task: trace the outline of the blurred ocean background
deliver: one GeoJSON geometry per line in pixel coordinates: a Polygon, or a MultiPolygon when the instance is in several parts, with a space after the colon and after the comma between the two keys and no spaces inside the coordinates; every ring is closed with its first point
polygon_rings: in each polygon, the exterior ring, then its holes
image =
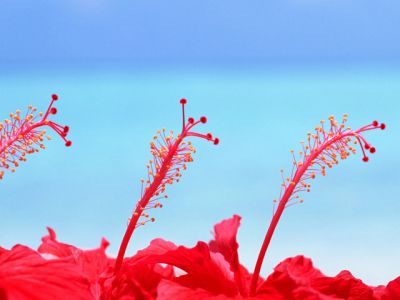
{"type": "Polygon", "coordinates": [[[111,242],[110,255],[115,255],[134,205],[140,194],[140,180],[146,173],[146,161],[150,159],[149,142],[156,131],[164,127],[178,131],[181,125],[179,98],[188,98],[187,114],[196,117],[206,115],[210,121],[201,130],[213,133],[221,139],[219,147],[200,140],[192,140],[198,151],[180,183],[170,187],[164,209],[152,211],[157,223],[140,228],[133,236],[128,255],[144,247],[154,238],[161,237],[190,247],[200,240],[210,240],[212,225],[235,214],[243,216],[239,237],[241,260],[251,271],[271,217],[273,199],[279,195],[281,168],[289,170],[292,161],[289,149],[300,150],[299,142],[322,119],[349,113],[349,126],[360,127],[376,119],[387,123],[387,130],[367,133],[367,137],[377,150],[368,163],[362,163],[360,153],[329,171],[327,176],[313,182],[311,193],[304,195],[305,203],[286,209],[272,241],[263,270],[264,277],[285,257],[301,254],[311,257],[318,268],[331,276],[346,268],[370,285],[385,284],[399,275],[400,225],[399,176],[400,106],[400,3],[396,1],[347,1],[287,0],[276,2],[260,1],[173,1],[163,2],[92,0],[32,1],[24,0],[0,3],[0,99],[2,120],[11,112],[30,104],[46,110],[52,92],[59,94],[57,122],[70,125],[73,147],[65,148],[59,139],[53,138],[45,151],[33,156],[13,174],[7,174],[0,184],[0,246],[8,248],[18,243],[37,247],[48,225],[55,229],[60,240],[84,248],[97,248],[103,235],[111,242]]]}

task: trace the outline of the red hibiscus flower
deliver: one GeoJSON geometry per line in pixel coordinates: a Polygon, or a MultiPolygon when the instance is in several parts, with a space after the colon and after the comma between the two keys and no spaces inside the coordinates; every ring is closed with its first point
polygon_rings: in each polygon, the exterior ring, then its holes
{"type": "MultiPolygon", "coordinates": [[[[340,124],[333,117],[329,118],[330,128],[325,131],[323,123],[315,129],[315,134],[308,134],[307,141],[302,143],[303,149],[294,160],[292,175],[283,179],[281,197],[275,201],[277,207],[259,253],[254,272],[250,273],[240,262],[238,253],[239,245],[236,238],[241,218],[236,215],[214,226],[213,238],[209,243],[199,242],[192,248],[177,245],[162,239],[154,239],[148,247],[131,257],[125,257],[126,250],[133,233],[137,228],[155,220],[149,216],[148,210],[162,207],[161,201],[165,196],[166,186],[179,181],[195,150],[191,143],[184,140],[189,137],[197,137],[218,144],[220,140],[209,134],[203,134],[193,131],[195,125],[208,122],[205,116],[196,121],[192,118],[185,119],[186,99],[181,99],[182,111],[182,131],[176,136],[163,130],[158,132],[150,146],[153,157],[147,165],[148,172],[146,180],[142,179],[142,192],[124,236],[116,260],[107,256],[106,251],[109,244],[104,238],[98,249],[84,250],[58,241],[54,230],[48,227],[48,235],[44,236],[37,252],[20,244],[9,250],[0,247],[0,300],[50,299],[143,300],[159,299],[164,300],[213,299],[326,300],[400,300],[400,277],[390,282],[387,286],[371,287],[356,278],[348,271],[343,271],[333,277],[326,276],[314,267],[310,259],[300,256],[286,259],[275,267],[273,272],[264,280],[259,276],[262,263],[274,232],[284,210],[291,205],[303,202],[298,193],[311,190],[309,182],[317,174],[326,175],[326,168],[338,164],[338,159],[345,159],[357,150],[351,145],[358,144],[363,154],[363,161],[368,162],[366,150],[372,153],[377,152],[362,135],[366,131],[386,128],[385,124],[376,121],[353,131],[344,123],[348,120],[346,114],[340,124]]],[[[48,120],[48,115],[58,112],[52,105],[58,98],[54,95],[46,114],[38,114],[42,118],[35,124],[33,114],[21,119],[19,111],[11,115],[12,121],[5,122],[5,126],[0,123],[0,131],[4,132],[0,145],[0,180],[4,174],[3,168],[13,170],[19,165],[17,159],[24,162],[26,154],[37,152],[36,145],[43,149],[43,131],[37,131],[39,127],[49,126],[65,140],[67,147],[72,143],[65,138],[70,129],[48,120]]],[[[36,112],[30,106],[30,112],[36,112]]]]}
{"type": "Polygon", "coordinates": [[[193,299],[261,299],[284,300],[336,300],[340,299],[357,300],[393,300],[400,299],[400,277],[392,281],[385,287],[370,287],[352,276],[350,272],[344,270],[334,277],[326,276],[314,267],[311,260],[302,256],[289,258],[278,264],[271,275],[265,280],[260,279],[259,288],[254,296],[248,296],[252,275],[240,264],[236,236],[240,223],[240,217],[236,215],[214,226],[214,239],[207,243],[199,242],[192,248],[182,247],[161,239],[154,239],[150,245],[133,256],[125,259],[118,275],[113,274],[114,259],[107,257],[105,251],[109,243],[103,239],[100,247],[92,250],[82,250],[74,246],[57,241],[55,232],[49,228],[49,234],[42,239],[42,243],[37,251],[18,245],[10,250],[0,248],[0,300],[51,299],[131,299],[159,299],[163,300],[170,299],[182,300],[193,299]]]}

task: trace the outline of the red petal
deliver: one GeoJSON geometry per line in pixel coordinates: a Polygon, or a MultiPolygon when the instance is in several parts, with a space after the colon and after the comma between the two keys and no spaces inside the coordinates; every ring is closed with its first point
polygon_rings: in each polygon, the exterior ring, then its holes
{"type": "Polygon", "coordinates": [[[151,241],[150,246],[142,250],[138,251],[136,255],[128,259],[129,263],[132,264],[137,264],[148,259],[151,256],[156,256],[163,255],[168,252],[176,250],[178,247],[173,243],[159,238],[151,241]]]}
{"type": "Polygon", "coordinates": [[[173,281],[163,280],[158,287],[158,293],[157,300],[172,300],[170,299],[179,300],[202,300],[206,299],[211,300],[228,300],[233,298],[224,295],[220,295],[216,296],[208,291],[199,288],[195,289],[188,288],[177,283],[171,282],[173,281]]]}
{"type": "Polygon", "coordinates": [[[209,246],[211,251],[221,253],[224,257],[226,261],[230,263],[230,269],[234,272],[236,284],[241,294],[244,295],[245,286],[249,284],[251,277],[248,272],[244,267],[240,265],[238,251],[239,245],[236,238],[237,234],[240,224],[241,216],[235,215],[231,218],[223,221],[219,223],[214,226],[214,240],[209,241],[209,246]]]}
{"type": "Polygon", "coordinates": [[[333,297],[325,295],[324,295],[313,289],[307,286],[303,286],[305,287],[299,287],[295,289],[292,293],[292,297],[289,299],[298,300],[344,300],[341,298],[333,297]]]}
{"type": "Polygon", "coordinates": [[[237,294],[237,289],[234,283],[228,278],[230,273],[229,267],[223,265],[217,254],[213,255],[210,251],[207,244],[203,242],[198,242],[196,246],[192,248],[187,248],[182,246],[178,247],[171,243],[158,239],[152,241],[149,247],[143,250],[138,252],[138,254],[127,261],[127,263],[133,266],[140,263],[149,264],[153,264],[162,263],[174,266],[188,273],[179,277],[175,280],[185,286],[193,289],[197,288],[201,288],[213,294],[223,294],[232,296],[237,294]]]}
{"type": "Polygon", "coordinates": [[[223,221],[219,223],[214,226],[214,240],[209,241],[209,246],[211,251],[221,253],[234,269],[239,269],[238,258],[238,250],[239,246],[237,242],[236,237],[240,224],[241,216],[235,215],[231,218],[223,221]]]}
{"type": "Polygon", "coordinates": [[[301,295],[311,294],[304,299],[315,299],[314,292],[313,290],[307,291],[303,289],[298,290],[299,287],[306,287],[308,288],[311,282],[316,279],[324,276],[319,270],[314,268],[311,260],[302,256],[298,256],[286,259],[280,263],[275,267],[273,272],[260,287],[256,294],[261,294],[270,293],[271,291],[276,291],[286,299],[302,299],[304,298],[292,298],[298,293],[303,294],[301,295]]]}
{"type": "Polygon", "coordinates": [[[382,299],[383,296],[386,292],[386,286],[380,285],[381,286],[371,287],[373,291],[373,296],[377,299],[382,299]]]}
{"type": "Polygon", "coordinates": [[[331,278],[327,277],[323,277],[315,280],[312,284],[312,287],[316,290],[326,295],[332,296],[340,298],[344,298],[350,300],[370,300],[374,299],[373,294],[372,288],[364,284],[361,280],[357,279],[348,271],[342,271],[336,276],[331,278]]]}
{"type": "Polygon", "coordinates": [[[147,264],[147,258],[150,256],[155,256],[164,254],[169,251],[177,249],[177,246],[170,242],[167,242],[160,239],[156,239],[151,242],[151,245],[147,248],[138,252],[134,257],[125,259],[121,269],[116,278],[115,277],[111,277],[104,282],[104,289],[107,296],[114,299],[119,299],[125,297],[134,297],[131,299],[154,299],[157,295],[157,287],[159,283],[163,278],[168,279],[172,279],[174,276],[174,271],[171,266],[163,267],[157,264],[147,264]]]}
{"type": "MultiPolygon", "coordinates": [[[[153,299],[156,294],[157,285],[162,278],[172,278],[173,274],[172,267],[163,268],[157,265],[151,266],[141,265],[137,265],[133,267],[127,268],[125,262],[122,269],[117,279],[113,275],[113,271],[114,261],[108,258],[105,253],[106,249],[110,244],[103,238],[100,248],[92,250],[82,250],[71,245],[65,244],[57,241],[55,231],[48,227],[49,235],[42,239],[43,243],[39,248],[40,253],[50,254],[54,256],[67,258],[82,271],[91,284],[91,291],[97,300],[102,297],[102,299],[153,299]]],[[[162,253],[170,249],[165,245],[172,245],[176,248],[172,243],[168,244],[163,243],[160,247],[165,247],[157,250],[157,246],[152,248],[153,254],[162,253]]],[[[140,253],[136,256],[140,259],[140,253]]],[[[149,253],[142,253],[146,255],[149,253]]]]}
{"type": "Polygon", "coordinates": [[[320,278],[318,277],[325,276],[317,269],[313,265],[312,260],[301,255],[290,258],[287,258],[276,267],[273,269],[277,272],[287,273],[295,282],[303,285],[308,283],[311,279],[320,278]]]}
{"type": "Polygon", "coordinates": [[[215,295],[203,289],[198,288],[192,289],[185,287],[175,282],[167,280],[162,280],[158,287],[158,295],[157,300],[194,300],[205,300],[203,299],[212,300],[227,300],[238,299],[267,300],[287,300],[277,294],[259,295],[249,298],[245,298],[238,296],[234,297],[230,297],[225,295],[215,295]]]}
{"type": "Polygon", "coordinates": [[[3,253],[0,257],[0,295],[0,299],[17,300],[34,299],[32,300],[51,299],[94,299],[89,290],[89,283],[84,277],[79,269],[64,260],[45,260],[36,252],[26,247],[17,245],[11,250],[3,253]]]}
{"type": "Polygon", "coordinates": [[[107,257],[105,252],[110,243],[103,238],[99,248],[92,250],[82,250],[74,246],[57,241],[55,232],[52,228],[48,228],[49,235],[42,238],[42,243],[39,247],[38,251],[43,254],[48,254],[60,258],[68,259],[70,263],[78,267],[89,281],[91,284],[91,289],[92,293],[96,298],[99,297],[102,291],[99,280],[103,277],[109,276],[111,272],[111,268],[113,264],[113,261],[107,257]]]}
{"type": "Polygon", "coordinates": [[[134,297],[134,299],[153,299],[157,298],[157,287],[162,279],[174,279],[174,274],[172,266],[162,267],[159,265],[153,265],[153,266],[141,264],[133,267],[129,267],[125,264],[120,271],[116,279],[112,278],[106,283],[108,294],[112,294],[114,299],[119,299],[124,296],[134,297]]]}
{"type": "Polygon", "coordinates": [[[382,298],[382,300],[393,300],[400,299],[400,277],[399,277],[394,280],[390,282],[389,283],[386,288],[386,292],[385,294],[382,298]]]}
{"type": "Polygon", "coordinates": [[[42,238],[42,244],[38,247],[38,252],[46,254],[50,254],[54,256],[59,258],[66,257],[70,257],[75,255],[82,251],[81,250],[72,245],[61,243],[56,240],[56,234],[55,232],[52,228],[48,227],[47,228],[49,235],[42,238]]]}
{"type": "Polygon", "coordinates": [[[263,293],[271,289],[275,289],[279,292],[286,297],[289,297],[298,286],[308,286],[311,281],[324,275],[319,270],[314,268],[311,260],[302,256],[297,256],[295,257],[286,259],[277,265],[274,269],[274,271],[261,286],[258,293],[263,293]]]}

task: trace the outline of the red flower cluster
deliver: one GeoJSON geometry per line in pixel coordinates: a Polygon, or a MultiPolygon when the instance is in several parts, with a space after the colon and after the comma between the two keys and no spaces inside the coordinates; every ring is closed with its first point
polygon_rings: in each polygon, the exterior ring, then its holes
{"type": "Polygon", "coordinates": [[[120,299],[128,300],[139,299],[183,300],[192,299],[212,299],[216,300],[235,299],[297,300],[336,300],[340,299],[359,300],[393,300],[400,299],[400,277],[392,281],[386,286],[371,287],[352,276],[351,272],[343,271],[334,277],[327,277],[314,267],[311,260],[302,256],[288,258],[276,266],[273,273],[266,279],[260,278],[256,295],[252,297],[248,296],[252,276],[239,261],[238,248],[236,237],[240,222],[240,217],[235,215],[231,218],[223,221],[214,227],[214,239],[208,243],[199,242],[192,248],[177,246],[171,242],[160,239],[153,240],[150,245],[133,256],[124,259],[120,272],[116,276],[113,271],[115,260],[106,256],[107,241],[103,239],[99,248],[92,250],[82,250],[74,246],[57,241],[55,232],[49,228],[49,235],[44,237],[37,251],[24,246],[18,245],[10,250],[0,249],[0,300],[86,299],[99,299],[103,300],[120,299]]]}
{"type": "MultiPolygon", "coordinates": [[[[217,145],[220,141],[210,133],[204,134],[194,131],[195,125],[207,123],[207,117],[185,119],[186,99],[181,99],[182,113],[182,131],[176,135],[171,131],[160,130],[150,144],[152,158],[147,165],[147,178],[142,180],[142,193],[131,217],[116,259],[106,256],[106,250],[109,244],[104,238],[99,248],[92,250],[85,250],[57,241],[55,232],[49,228],[49,235],[43,238],[38,251],[19,245],[9,250],[0,247],[0,300],[59,300],[68,299],[128,300],[173,299],[177,300],[198,299],[215,299],[326,300],[400,300],[400,277],[392,281],[386,286],[372,287],[353,277],[349,271],[343,271],[334,277],[327,277],[314,267],[310,259],[300,256],[289,258],[280,263],[268,278],[263,279],[259,276],[262,263],[277,225],[285,209],[303,201],[298,194],[310,191],[311,182],[318,174],[325,176],[327,170],[356,152],[354,145],[360,146],[365,163],[369,160],[366,152],[375,153],[376,149],[364,138],[363,133],[378,129],[385,129],[386,125],[375,121],[356,130],[346,126],[347,114],[340,123],[330,116],[327,129],[323,120],[313,134],[309,133],[298,155],[293,154],[293,166],[290,176],[283,178],[281,194],[278,200],[274,200],[274,213],[258,256],[254,271],[250,273],[240,262],[238,252],[239,246],[236,237],[240,224],[240,217],[236,215],[214,226],[214,238],[209,243],[199,242],[192,248],[177,245],[162,239],[154,239],[149,246],[131,257],[125,257],[125,252],[136,228],[156,220],[148,214],[150,209],[163,207],[161,201],[167,198],[166,192],[167,186],[179,181],[187,164],[191,162],[195,149],[187,138],[194,137],[210,141],[217,145]]],[[[25,156],[45,147],[42,143],[46,131],[37,129],[47,126],[51,128],[65,140],[67,147],[72,143],[65,138],[70,128],[48,120],[48,115],[58,112],[52,105],[58,98],[54,95],[46,114],[39,113],[40,120],[35,123],[34,108],[30,107],[26,116],[21,118],[20,111],[10,115],[11,120],[6,120],[4,125],[0,122],[0,180],[4,173],[3,169],[18,166],[18,161],[26,161],[25,156]]]]}

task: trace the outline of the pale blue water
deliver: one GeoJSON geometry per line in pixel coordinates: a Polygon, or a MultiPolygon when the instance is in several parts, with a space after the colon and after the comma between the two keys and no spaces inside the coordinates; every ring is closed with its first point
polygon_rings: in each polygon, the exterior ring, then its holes
{"type": "Polygon", "coordinates": [[[217,68],[145,69],[141,68],[48,69],[23,70],[4,68],[0,71],[0,113],[5,119],[8,113],[31,103],[45,110],[52,92],[60,95],[56,120],[70,125],[73,147],[67,150],[57,138],[48,143],[48,149],[33,157],[14,174],[9,174],[0,184],[0,245],[7,248],[19,242],[36,248],[48,225],[58,232],[60,240],[86,248],[96,247],[104,235],[111,243],[110,254],[116,253],[131,210],[140,193],[139,179],[145,175],[145,165],[150,156],[148,143],[157,129],[164,127],[179,130],[180,122],[179,98],[189,98],[188,114],[197,117],[206,114],[209,120],[203,132],[211,131],[222,139],[219,147],[200,141],[193,141],[199,151],[180,184],[169,189],[169,198],[163,209],[152,212],[158,221],[137,231],[131,244],[129,254],[145,246],[155,237],[163,237],[179,244],[192,245],[198,240],[208,240],[213,224],[236,213],[243,217],[239,237],[241,260],[252,268],[271,215],[271,200],[279,194],[280,177],[279,170],[291,166],[290,149],[299,149],[299,142],[321,119],[333,114],[349,113],[349,124],[354,127],[361,126],[375,119],[387,122],[387,131],[366,134],[378,150],[368,164],[362,163],[360,155],[353,157],[316,181],[310,194],[304,195],[305,203],[287,210],[273,239],[264,269],[264,274],[285,257],[302,254],[313,258],[317,267],[331,275],[346,268],[370,284],[382,284],[400,274],[400,261],[397,256],[400,249],[399,155],[400,67],[323,67],[299,68],[277,68],[231,69],[217,68]]]}

